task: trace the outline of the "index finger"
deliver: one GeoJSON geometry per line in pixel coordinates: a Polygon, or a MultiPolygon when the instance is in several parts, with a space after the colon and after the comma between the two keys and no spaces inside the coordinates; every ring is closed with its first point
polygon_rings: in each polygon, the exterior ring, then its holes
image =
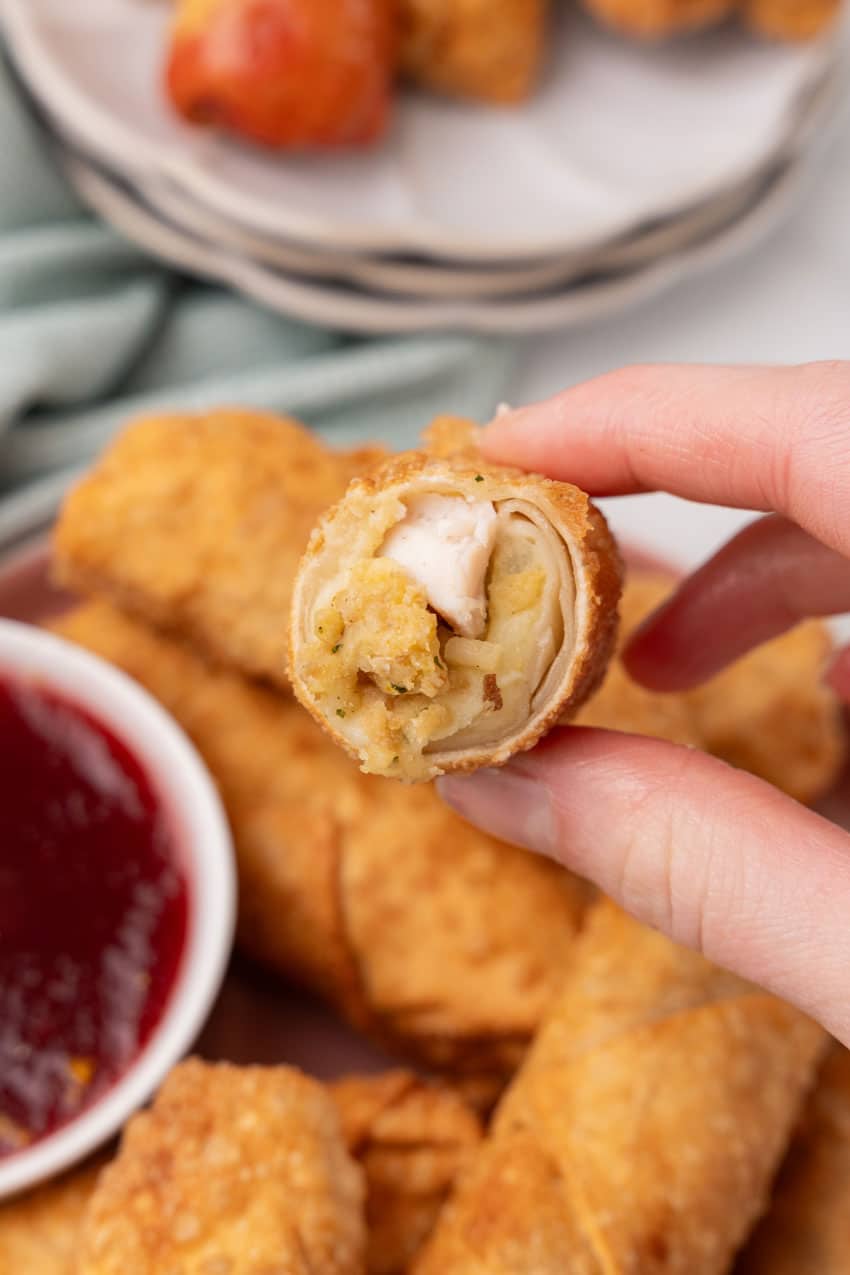
{"type": "Polygon", "coordinates": [[[498,416],[482,433],[482,446],[489,459],[534,470],[574,483],[596,496],[663,490],[691,500],[783,513],[829,545],[847,552],[850,548],[850,363],[827,362],[791,367],[664,365],[625,368],[570,388],[553,399],[498,416]]]}

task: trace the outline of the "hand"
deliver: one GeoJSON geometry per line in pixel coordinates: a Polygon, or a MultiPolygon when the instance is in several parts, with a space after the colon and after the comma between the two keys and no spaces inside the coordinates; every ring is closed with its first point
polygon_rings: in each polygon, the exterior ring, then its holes
{"type": "MultiPolygon", "coordinates": [[[[626,369],[572,388],[554,399],[498,418],[482,436],[486,456],[576,483],[597,497],[662,489],[686,498],[767,512],[681,585],[672,598],[635,633],[624,656],[632,676],[655,690],[676,690],[695,684],[759,643],[807,617],[850,610],[850,364],[825,363],[793,368],[653,367],[626,369]]],[[[443,795],[463,815],[495,835],[547,855],[591,879],[640,919],[803,1008],[850,1046],[850,836],[766,784],[709,756],[662,742],[587,728],[566,728],[502,769],[439,781],[443,795]]],[[[850,696],[850,653],[839,654],[828,676],[837,691],[850,696]]]]}

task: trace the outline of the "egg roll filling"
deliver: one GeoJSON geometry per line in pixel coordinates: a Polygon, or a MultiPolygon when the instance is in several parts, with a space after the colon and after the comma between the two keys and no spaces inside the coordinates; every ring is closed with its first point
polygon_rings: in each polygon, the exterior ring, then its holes
{"type": "Polygon", "coordinates": [[[573,647],[572,619],[576,590],[567,547],[537,507],[520,499],[477,501],[456,493],[430,491],[388,501],[372,511],[368,529],[359,528],[350,551],[320,590],[308,617],[312,634],[305,649],[304,674],[309,688],[373,771],[405,773],[425,753],[495,743],[523,725],[548,687],[558,653],[573,647]]]}

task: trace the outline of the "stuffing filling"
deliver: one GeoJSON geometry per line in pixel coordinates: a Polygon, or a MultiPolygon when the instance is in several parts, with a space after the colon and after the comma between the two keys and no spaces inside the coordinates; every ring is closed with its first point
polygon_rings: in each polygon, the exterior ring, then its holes
{"type": "Polygon", "coordinates": [[[394,525],[382,532],[372,557],[360,558],[347,570],[344,581],[313,613],[313,639],[305,660],[310,686],[330,717],[339,717],[343,732],[368,760],[368,769],[380,773],[414,774],[429,751],[486,743],[522,721],[561,644],[563,628],[559,573],[545,569],[553,551],[545,530],[512,501],[495,508],[492,503],[430,493],[401,506],[394,525]]]}

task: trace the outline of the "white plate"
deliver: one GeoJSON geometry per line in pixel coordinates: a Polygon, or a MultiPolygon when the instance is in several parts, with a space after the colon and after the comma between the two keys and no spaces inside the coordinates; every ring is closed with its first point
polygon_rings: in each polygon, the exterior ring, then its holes
{"type": "Polygon", "coordinates": [[[67,174],[82,198],[116,228],[149,251],[179,268],[223,282],[273,309],[312,322],[363,333],[404,333],[454,329],[483,333],[523,333],[570,327],[596,320],[647,299],[696,271],[707,269],[727,257],[745,250],[766,233],[789,207],[805,177],[806,165],[801,161],[791,162],[774,176],[750,209],[717,234],[650,266],[610,278],[603,278],[542,296],[475,302],[450,302],[391,299],[355,289],[297,278],[233,255],[162,220],[136,196],[81,161],[67,157],[67,174]]]}
{"type": "Polygon", "coordinates": [[[552,40],[551,65],[543,89],[523,108],[494,110],[408,93],[401,101],[392,135],[384,146],[368,153],[294,157],[270,154],[185,127],[169,111],[160,83],[169,5],[158,0],[0,0],[0,16],[15,59],[37,97],[103,160],[127,175],[169,178],[211,210],[263,235],[287,235],[321,247],[422,253],[468,261],[538,257],[584,249],[735,186],[777,153],[792,130],[800,101],[830,56],[825,42],[794,48],[756,42],[731,27],[660,49],[639,48],[614,38],[566,9],[552,40]]]}

